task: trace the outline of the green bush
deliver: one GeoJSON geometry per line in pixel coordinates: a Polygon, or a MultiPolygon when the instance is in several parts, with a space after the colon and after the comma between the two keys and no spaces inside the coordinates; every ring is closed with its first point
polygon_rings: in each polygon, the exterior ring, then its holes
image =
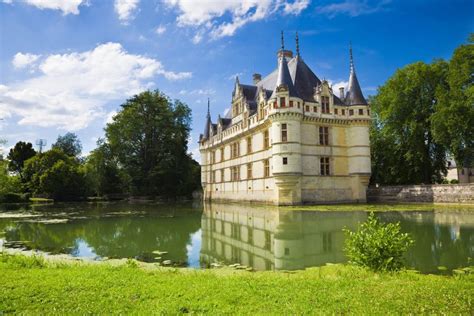
{"type": "Polygon", "coordinates": [[[28,202],[29,198],[30,197],[26,194],[12,193],[0,193],[0,203],[17,203],[28,202]]]}
{"type": "Polygon", "coordinates": [[[404,266],[403,261],[403,256],[407,250],[414,242],[412,238],[406,233],[401,233],[400,228],[400,223],[393,223],[385,224],[379,223],[372,211],[366,222],[362,223],[356,232],[344,229],[346,236],[345,246],[344,250],[351,264],[366,267],[376,271],[395,271],[399,270],[404,266]]]}
{"type": "Polygon", "coordinates": [[[457,179],[453,179],[449,182],[452,184],[459,184],[459,181],[457,179]]]}

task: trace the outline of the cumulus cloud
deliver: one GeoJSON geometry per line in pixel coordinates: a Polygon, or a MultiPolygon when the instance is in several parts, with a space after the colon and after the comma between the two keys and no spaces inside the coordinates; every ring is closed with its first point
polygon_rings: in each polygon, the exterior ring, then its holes
{"type": "Polygon", "coordinates": [[[28,53],[24,54],[20,52],[16,54],[15,53],[14,59],[13,57],[12,63],[14,67],[19,69],[24,68],[35,63],[40,57],[40,55],[30,54],[28,53]]]}
{"type": "Polygon", "coordinates": [[[0,85],[0,113],[5,113],[19,117],[18,124],[48,127],[54,126],[60,128],[71,130],[77,130],[85,127],[93,120],[105,116],[103,109],[106,102],[115,101],[121,102],[126,98],[131,96],[153,85],[152,79],[157,75],[161,75],[170,80],[184,79],[192,76],[191,72],[174,72],[166,70],[160,61],[140,55],[129,54],[119,43],[107,43],[99,45],[90,51],[48,55],[43,58],[38,66],[38,73],[34,76],[21,82],[17,82],[10,85],[0,85]]]}
{"type": "Polygon", "coordinates": [[[115,12],[119,15],[118,16],[119,20],[124,24],[128,24],[128,22],[134,18],[133,14],[137,8],[138,6],[139,0],[115,0],[114,5],[115,12]]]}
{"type": "Polygon", "coordinates": [[[332,87],[334,95],[335,95],[339,97],[340,96],[339,91],[340,88],[343,87],[345,92],[347,92],[348,85],[348,81],[342,81],[334,82],[330,80],[328,80],[328,83],[333,86],[332,87]]]}
{"type": "Polygon", "coordinates": [[[319,13],[325,14],[332,18],[340,14],[345,14],[354,17],[362,15],[374,13],[384,9],[392,0],[373,1],[365,0],[347,0],[338,3],[334,3],[318,7],[316,11],[319,13]]]}
{"type": "Polygon", "coordinates": [[[160,35],[166,32],[166,27],[161,25],[159,26],[155,29],[155,33],[159,35],[160,35]]]}
{"type": "MultiPolygon", "coordinates": [[[[40,9],[45,9],[58,10],[62,11],[63,15],[73,14],[75,15],[79,14],[79,5],[87,5],[88,1],[86,0],[18,0],[17,2],[34,6],[40,9]]],[[[11,4],[14,2],[11,0],[3,0],[3,3],[11,4]]]]}
{"type": "Polygon", "coordinates": [[[264,19],[276,13],[298,15],[309,6],[310,0],[296,0],[292,1],[280,0],[232,0],[220,1],[198,0],[194,1],[186,0],[164,0],[168,7],[177,9],[179,13],[177,20],[178,26],[184,27],[189,26],[198,28],[196,35],[191,39],[195,43],[199,43],[203,38],[204,31],[210,32],[211,40],[234,35],[238,29],[249,23],[264,19]],[[230,20],[225,17],[230,16],[230,20]]]}

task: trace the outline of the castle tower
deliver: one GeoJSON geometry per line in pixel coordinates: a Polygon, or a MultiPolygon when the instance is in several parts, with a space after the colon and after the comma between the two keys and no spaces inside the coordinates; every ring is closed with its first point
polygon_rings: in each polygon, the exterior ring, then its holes
{"type": "Polygon", "coordinates": [[[369,133],[370,112],[368,104],[363,95],[357,78],[353,59],[352,46],[350,44],[350,71],[348,89],[345,99],[345,102],[350,108],[351,113],[358,115],[356,119],[352,119],[346,135],[348,150],[348,160],[349,174],[351,177],[351,183],[353,199],[360,202],[366,202],[366,189],[370,179],[371,167],[369,133]]]}
{"type": "Polygon", "coordinates": [[[278,74],[276,83],[271,97],[269,101],[271,105],[269,118],[271,122],[272,148],[272,171],[276,186],[275,193],[275,201],[281,205],[289,205],[301,203],[301,182],[302,172],[301,149],[301,129],[302,111],[298,105],[303,102],[298,95],[292,80],[288,66],[287,58],[292,58],[292,52],[284,49],[283,32],[282,33],[282,46],[278,53],[278,74]]]}

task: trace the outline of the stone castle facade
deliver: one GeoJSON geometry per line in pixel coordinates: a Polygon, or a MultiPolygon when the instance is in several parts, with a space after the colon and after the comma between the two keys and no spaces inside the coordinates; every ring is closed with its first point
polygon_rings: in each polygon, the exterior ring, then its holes
{"type": "Polygon", "coordinates": [[[370,119],[370,108],[362,93],[355,71],[351,48],[348,91],[340,89],[338,97],[326,80],[320,80],[306,64],[300,55],[297,38],[296,56],[282,45],[278,53],[278,68],[264,78],[259,74],[254,74],[252,85],[241,84],[237,77],[232,95],[232,108],[225,117],[219,117],[213,124],[209,111],[204,131],[199,140],[202,172],[201,180],[205,200],[228,200],[271,203],[281,205],[294,205],[304,203],[350,202],[366,202],[366,191],[371,171],[369,133],[370,119]]]}

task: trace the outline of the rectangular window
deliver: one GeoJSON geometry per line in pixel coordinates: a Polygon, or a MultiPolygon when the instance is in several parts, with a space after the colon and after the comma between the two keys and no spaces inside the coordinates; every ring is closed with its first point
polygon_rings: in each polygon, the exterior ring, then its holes
{"type": "Polygon", "coordinates": [[[267,160],[264,160],[264,177],[269,177],[270,175],[270,168],[269,159],[265,159],[267,160]]]}
{"type": "Polygon", "coordinates": [[[267,129],[264,133],[264,149],[268,149],[270,146],[269,136],[269,132],[267,129]]]}
{"type": "Polygon", "coordinates": [[[300,103],[298,101],[297,104],[298,109],[300,109],[300,103]]]}
{"type": "Polygon", "coordinates": [[[338,114],[338,109],[336,108],[335,107],[334,111],[337,116],[338,114]]]}
{"type": "Polygon", "coordinates": [[[329,127],[325,127],[321,126],[320,128],[319,126],[319,144],[321,145],[328,146],[329,144],[329,127]]]}
{"type": "Polygon", "coordinates": [[[283,142],[287,142],[287,124],[282,124],[281,127],[281,141],[283,142]]]}
{"type": "Polygon", "coordinates": [[[363,115],[363,109],[359,109],[359,115],[363,115]]]}
{"type": "Polygon", "coordinates": [[[283,157],[283,165],[287,165],[288,163],[288,158],[287,157],[283,157]]]}
{"type": "Polygon", "coordinates": [[[315,106],[314,105],[313,110],[316,114],[317,112],[317,107],[315,106]]]}
{"type": "Polygon", "coordinates": [[[349,112],[349,116],[355,115],[354,114],[354,110],[350,109],[349,112]]]}
{"type": "Polygon", "coordinates": [[[322,113],[330,113],[329,101],[329,97],[327,96],[321,96],[322,113]]]}
{"type": "Polygon", "coordinates": [[[252,137],[247,137],[247,154],[250,154],[252,151],[252,137]]]}
{"type": "Polygon", "coordinates": [[[253,175],[252,174],[252,163],[248,163],[247,166],[247,179],[252,179],[253,175]]]}
{"type": "Polygon", "coordinates": [[[289,107],[293,107],[293,102],[291,99],[289,102],[289,107]]]}
{"type": "Polygon", "coordinates": [[[282,107],[282,108],[286,107],[285,100],[284,96],[283,98],[282,96],[280,99],[280,107],[282,107]]]}
{"type": "Polygon", "coordinates": [[[231,168],[232,172],[232,181],[238,181],[240,177],[239,172],[239,167],[237,166],[235,166],[231,168]]]}
{"type": "Polygon", "coordinates": [[[223,170],[218,170],[218,178],[219,180],[216,179],[216,182],[222,182],[223,180],[223,170]]]}
{"type": "Polygon", "coordinates": [[[236,158],[240,156],[240,151],[239,153],[240,146],[239,142],[238,142],[231,144],[231,158],[236,158]]]}
{"type": "Polygon", "coordinates": [[[215,177],[216,173],[215,171],[211,171],[210,182],[211,183],[215,183],[215,177]]]}
{"type": "Polygon", "coordinates": [[[310,109],[308,105],[305,106],[305,111],[308,112],[310,111],[310,109]]]}
{"type": "Polygon", "coordinates": [[[370,110],[367,110],[367,115],[371,116],[370,115],[370,110]]]}
{"type": "Polygon", "coordinates": [[[344,117],[345,113],[345,109],[342,109],[342,114],[344,117]]]}
{"type": "Polygon", "coordinates": [[[221,162],[224,161],[224,150],[225,148],[224,147],[220,149],[220,160],[221,162]]]}
{"type": "Polygon", "coordinates": [[[329,161],[329,157],[323,157],[321,158],[320,159],[320,171],[321,175],[326,176],[330,174],[330,168],[329,161]]]}
{"type": "Polygon", "coordinates": [[[277,107],[277,103],[278,102],[274,101],[273,106],[276,110],[277,107]]]}

